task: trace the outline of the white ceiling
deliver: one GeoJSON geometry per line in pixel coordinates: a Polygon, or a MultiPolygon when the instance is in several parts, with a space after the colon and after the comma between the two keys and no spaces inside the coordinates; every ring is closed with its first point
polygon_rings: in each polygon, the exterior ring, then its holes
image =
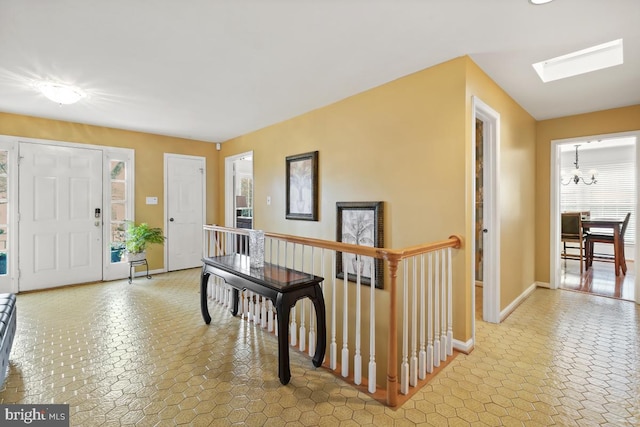
{"type": "Polygon", "coordinates": [[[559,0],[537,7],[524,0],[61,0],[0,0],[0,111],[209,141],[220,142],[295,116],[450,59],[467,54],[537,120],[546,119],[640,103],[640,0],[559,0]],[[624,65],[544,85],[530,64],[619,38],[624,38],[624,65]],[[38,79],[52,79],[80,86],[90,95],[75,105],[57,106],[29,86],[38,79]]]}

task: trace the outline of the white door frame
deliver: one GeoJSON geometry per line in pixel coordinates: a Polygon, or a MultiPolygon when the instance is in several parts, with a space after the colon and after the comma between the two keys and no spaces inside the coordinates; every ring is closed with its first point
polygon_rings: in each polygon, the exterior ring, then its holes
{"type": "MultiPolygon", "coordinates": [[[[631,132],[626,132],[607,134],[584,136],[564,139],[552,140],[550,147],[550,259],[550,280],[549,287],[552,289],[559,289],[561,271],[560,264],[560,248],[561,244],[560,239],[560,181],[561,175],[560,146],[580,141],[599,139],[609,139],[627,137],[635,137],[636,141],[636,156],[635,160],[636,178],[636,213],[640,212],[640,131],[635,131],[631,132]]],[[[635,286],[635,300],[636,304],[640,304],[640,277],[636,273],[635,286]]],[[[639,260],[640,250],[640,245],[636,241],[635,248],[635,260],[639,260]]],[[[640,224],[637,218],[635,223],[640,224]]]]}
{"type": "Polygon", "coordinates": [[[8,151],[7,164],[8,169],[7,190],[8,209],[7,216],[8,239],[7,242],[9,253],[7,260],[6,273],[4,280],[3,286],[8,283],[8,289],[2,292],[18,293],[19,290],[17,268],[18,270],[18,223],[17,219],[18,211],[18,179],[19,175],[18,166],[18,142],[13,138],[0,135],[0,149],[8,151]]]}
{"type": "MultiPolygon", "coordinates": [[[[248,156],[253,156],[253,151],[246,152],[231,156],[225,158],[225,221],[224,226],[229,227],[234,227],[235,210],[234,195],[234,170],[233,168],[234,162],[248,156]]],[[[254,209],[254,226],[255,224],[255,207],[254,209]]],[[[254,196],[254,208],[255,206],[255,194],[254,196]]]]}
{"type": "MultiPolygon", "coordinates": [[[[163,188],[164,196],[164,229],[166,234],[169,226],[168,205],[168,179],[169,175],[168,166],[168,158],[177,158],[197,160],[202,160],[203,164],[202,183],[202,210],[203,226],[206,221],[206,164],[206,158],[202,156],[185,155],[170,153],[164,153],[164,164],[163,168],[164,172],[164,190],[163,188]]],[[[168,255],[169,245],[165,244],[164,247],[164,261],[163,259],[164,266],[161,271],[166,272],[168,271],[168,255]]],[[[203,230],[200,248],[204,247],[204,232],[203,230]]]]}
{"type": "MultiPolygon", "coordinates": [[[[483,138],[484,148],[483,152],[484,170],[484,226],[489,231],[484,234],[484,253],[483,264],[484,268],[483,287],[483,320],[493,323],[500,323],[501,319],[500,312],[500,213],[499,209],[500,145],[500,114],[474,95],[472,101],[472,145],[472,167],[475,171],[476,151],[476,136],[475,131],[476,119],[483,121],[483,138]]],[[[475,262],[471,261],[471,269],[472,327],[472,335],[475,343],[475,262]]],[[[474,228],[476,223],[475,206],[475,193],[476,189],[475,178],[475,172],[472,176],[472,223],[474,228]]],[[[475,232],[471,232],[471,258],[475,257],[475,251],[476,245],[475,232]]]]}

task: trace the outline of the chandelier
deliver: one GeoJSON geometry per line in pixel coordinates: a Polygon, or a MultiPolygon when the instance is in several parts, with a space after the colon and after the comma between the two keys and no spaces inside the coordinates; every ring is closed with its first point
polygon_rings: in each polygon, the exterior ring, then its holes
{"type": "Polygon", "coordinates": [[[575,147],[575,163],[574,161],[575,169],[571,173],[571,175],[565,183],[564,180],[561,180],[562,185],[567,185],[573,182],[577,184],[581,181],[587,185],[591,185],[597,183],[596,174],[597,176],[597,170],[593,169],[590,170],[589,173],[590,178],[585,179],[582,174],[582,172],[579,168],[578,152],[579,144],[576,144],[575,147]]]}

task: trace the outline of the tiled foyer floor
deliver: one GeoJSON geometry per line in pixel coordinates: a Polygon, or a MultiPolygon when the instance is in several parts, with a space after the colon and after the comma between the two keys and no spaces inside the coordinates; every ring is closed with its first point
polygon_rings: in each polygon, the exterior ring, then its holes
{"type": "Polygon", "coordinates": [[[212,326],[204,325],[199,312],[198,269],[154,276],[152,280],[139,278],[131,285],[121,281],[18,295],[18,333],[14,345],[9,379],[0,392],[1,403],[69,403],[73,426],[228,425],[271,426],[358,425],[547,426],[640,425],[640,308],[630,302],[565,291],[536,290],[502,325],[493,325],[477,320],[477,347],[470,355],[459,355],[434,380],[398,410],[389,409],[354,389],[323,369],[313,369],[309,359],[292,350],[292,380],[288,386],[281,386],[277,377],[276,338],[212,305],[212,326]]]}

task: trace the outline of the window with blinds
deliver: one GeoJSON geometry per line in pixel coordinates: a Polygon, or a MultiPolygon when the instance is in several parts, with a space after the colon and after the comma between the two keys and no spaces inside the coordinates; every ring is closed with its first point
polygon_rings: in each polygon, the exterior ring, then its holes
{"type": "MultiPolygon", "coordinates": [[[[607,147],[607,141],[601,143],[601,148],[584,147],[588,144],[582,144],[579,148],[579,168],[586,180],[589,176],[588,172],[592,169],[598,170],[597,183],[592,185],[586,185],[581,181],[577,184],[571,182],[567,185],[561,185],[561,211],[590,211],[591,218],[622,218],[631,211],[631,217],[624,237],[626,245],[634,245],[636,238],[636,226],[637,218],[635,210],[636,202],[635,142],[632,138],[632,143],[620,146],[607,147]]],[[[561,153],[561,167],[563,174],[563,182],[566,182],[575,166],[575,148],[572,144],[570,151],[568,147],[561,153]]]]}

